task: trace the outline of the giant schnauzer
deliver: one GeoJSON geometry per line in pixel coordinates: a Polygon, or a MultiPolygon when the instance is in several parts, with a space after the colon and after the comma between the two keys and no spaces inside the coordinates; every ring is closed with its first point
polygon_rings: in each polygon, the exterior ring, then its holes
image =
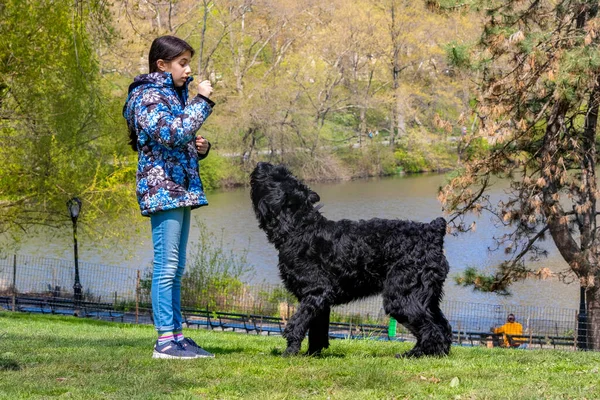
{"type": "Polygon", "coordinates": [[[254,210],[261,228],[278,251],[280,275],[287,289],[299,299],[299,307],[285,327],[284,334],[288,344],[284,356],[299,353],[302,341],[308,332],[309,342],[308,354],[318,354],[329,345],[329,323],[331,307],[376,294],[382,293],[385,312],[407,327],[416,338],[416,345],[403,356],[448,355],[451,343],[451,328],[440,308],[444,283],[449,267],[442,248],[447,224],[442,217],[428,223],[423,223],[399,220],[377,219],[354,221],[348,220],[330,221],[318,212],[320,196],[302,183],[286,167],[260,162],[251,174],[251,196],[254,210]]]}

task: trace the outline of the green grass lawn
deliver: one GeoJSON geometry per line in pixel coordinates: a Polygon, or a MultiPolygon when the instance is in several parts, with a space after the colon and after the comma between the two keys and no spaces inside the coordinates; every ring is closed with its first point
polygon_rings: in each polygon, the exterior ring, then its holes
{"type": "Polygon", "coordinates": [[[201,330],[185,330],[187,334],[208,350],[216,354],[216,359],[172,360],[154,360],[151,356],[155,334],[152,326],[112,323],[67,317],[45,316],[0,312],[0,399],[37,398],[104,399],[313,399],[419,399],[426,398],[449,399],[600,399],[600,353],[581,353],[546,350],[516,350],[454,347],[448,358],[396,359],[395,354],[408,350],[413,344],[352,340],[334,340],[321,357],[302,356],[287,358],[279,356],[285,345],[284,338],[201,330]]]}

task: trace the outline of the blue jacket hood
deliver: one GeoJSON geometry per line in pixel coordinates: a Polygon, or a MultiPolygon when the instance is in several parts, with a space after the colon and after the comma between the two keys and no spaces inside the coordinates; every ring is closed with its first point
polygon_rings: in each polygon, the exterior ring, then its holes
{"type": "MultiPolygon", "coordinates": [[[[139,75],[135,77],[133,83],[131,83],[128,89],[128,95],[136,88],[145,84],[157,86],[163,86],[170,87],[175,89],[171,73],[169,72],[154,72],[152,73],[139,75]]],[[[187,80],[185,86],[185,90],[187,90],[189,84],[194,78],[190,76],[187,80]]]]}

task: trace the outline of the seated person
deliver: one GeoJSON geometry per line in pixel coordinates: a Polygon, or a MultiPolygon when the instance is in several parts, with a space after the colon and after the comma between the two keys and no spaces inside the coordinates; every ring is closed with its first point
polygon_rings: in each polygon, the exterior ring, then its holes
{"type": "Polygon", "coordinates": [[[523,328],[521,324],[515,321],[515,317],[513,313],[507,315],[507,323],[498,328],[491,328],[492,332],[496,334],[503,334],[503,347],[526,347],[525,338],[512,338],[512,346],[508,336],[516,335],[523,336],[523,328]]]}

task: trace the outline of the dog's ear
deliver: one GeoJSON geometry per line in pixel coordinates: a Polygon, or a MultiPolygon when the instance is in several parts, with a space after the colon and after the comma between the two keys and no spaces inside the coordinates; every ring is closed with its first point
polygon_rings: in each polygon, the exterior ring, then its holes
{"type": "Polygon", "coordinates": [[[296,207],[306,203],[307,197],[306,193],[298,188],[292,188],[287,194],[287,203],[290,205],[296,206],[296,207]]]}
{"type": "Polygon", "coordinates": [[[271,172],[271,177],[276,181],[285,181],[289,180],[293,176],[289,170],[283,165],[272,166],[271,164],[268,165],[272,167],[271,172]]]}
{"type": "Polygon", "coordinates": [[[320,197],[316,192],[312,191],[311,191],[308,197],[308,201],[309,200],[311,204],[314,204],[320,201],[320,197]]]}

